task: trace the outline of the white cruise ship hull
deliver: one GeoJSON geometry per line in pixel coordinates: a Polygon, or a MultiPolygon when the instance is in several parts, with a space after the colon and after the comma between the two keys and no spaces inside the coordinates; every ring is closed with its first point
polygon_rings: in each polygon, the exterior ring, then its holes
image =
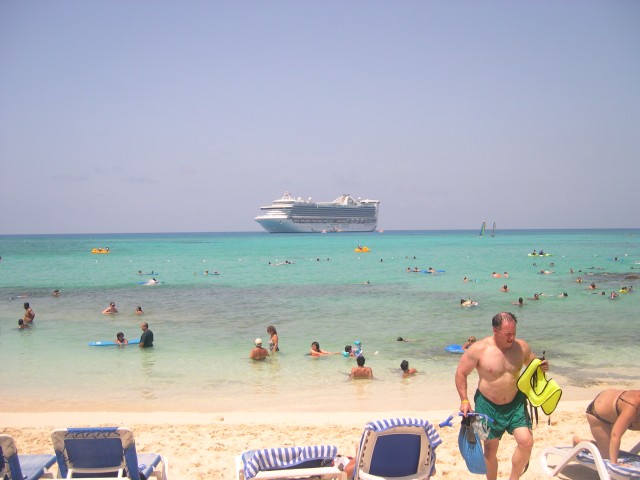
{"type": "Polygon", "coordinates": [[[268,233],[318,233],[341,232],[370,232],[375,230],[377,226],[378,207],[379,201],[375,200],[356,200],[347,194],[331,202],[316,203],[309,200],[295,199],[286,191],[282,198],[274,201],[272,205],[260,207],[264,214],[254,218],[268,233]]]}
{"type": "Polygon", "coordinates": [[[376,230],[376,224],[370,225],[344,223],[328,222],[322,223],[318,222],[310,223],[297,223],[289,218],[277,219],[271,218],[270,219],[257,217],[256,220],[268,233],[321,233],[344,232],[370,232],[376,230]]]}

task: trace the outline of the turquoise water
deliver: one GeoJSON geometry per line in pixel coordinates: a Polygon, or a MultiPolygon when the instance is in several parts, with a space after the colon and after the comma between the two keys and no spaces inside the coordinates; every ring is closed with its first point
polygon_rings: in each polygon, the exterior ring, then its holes
{"type": "Polygon", "coordinates": [[[337,408],[345,410],[383,404],[388,408],[422,408],[420,393],[437,387],[455,395],[453,377],[458,357],[442,350],[447,344],[461,343],[470,335],[481,337],[491,333],[490,320],[495,313],[509,309],[518,315],[518,336],[527,340],[535,352],[545,351],[554,371],[567,385],[630,384],[639,382],[637,362],[628,362],[637,352],[638,293],[623,294],[611,301],[608,294],[630,284],[639,289],[640,259],[640,230],[590,230],[586,231],[500,231],[496,237],[478,237],[476,232],[391,232],[364,234],[269,235],[265,233],[18,236],[0,236],[0,355],[3,363],[1,409],[101,409],[194,410],[277,409],[291,401],[306,409],[337,408]],[[354,362],[341,356],[316,359],[305,356],[312,341],[318,341],[324,350],[339,351],[358,338],[363,344],[367,364],[373,368],[375,381],[348,382],[347,375],[354,362]],[[112,340],[120,329],[129,338],[139,338],[142,318],[156,335],[154,349],[89,347],[89,341],[112,340]],[[277,326],[282,352],[265,363],[251,362],[247,357],[256,336],[268,342],[267,325],[277,326]],[[35,327],[22,332],[16,328],[26,300],[36,312],[35,327]],[[407,359],[421,374],[409,380],[400,380],[400,360],[407,359]],[[100,313],[113,300],[121,313],[110,317],[100,313]],[[460,309],[460,299],[470,297],[480,304],[473,309],[460,309]],[[140,285],[151,277],[136,272],[157,272],[158,286],[140,285]],[[437,275],[405,272],[409,268],[445,270],[437,275]],[[554,256],[539,258],[526,255],[534,249],[543,249],[554,256]],[[91,255],[91,248],[110,246],[110,255],[91,255]],[[370,253],[354,253],[357,244],[369,246],[370,253]],[[146,312],[143,318],[133,314],[137,304],[146,312]],[[509,278],[492,278],[493,272],[508,272],[509,278]],[[539,302],[529,301],[535,292],[545,294],[539,302]],[[586,289],[592,280],[598,287],[595,293],[586,289]],[[524,296],[525,306],[511,305],[524,296]],[[57,298],[50,294],[55,288],[63,293],[57,298]],[[396,342],[398,335],[415,341],[396,342]],[[506,283],[511,292],[498,291],[506,283]],[[543,276],[540,269],[555,272],[543,276]],[[220,275],[201,275],[206,270],[220,275]]]}

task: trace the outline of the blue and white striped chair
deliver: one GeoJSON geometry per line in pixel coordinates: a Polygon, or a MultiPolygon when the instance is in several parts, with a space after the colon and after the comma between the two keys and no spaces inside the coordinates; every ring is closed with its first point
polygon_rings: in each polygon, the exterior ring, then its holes
{"type": "Polygon", "coordinates": [[[0,437],[0,479],[17,480],[36,480],[42,478],[54,478],[53,473],[49,472],[50,467],[55,463],[55,456],[50,454],[26,455],[19,455],[13,437],[3,434],[0,437]]]}
{"type": "Polygon", "coordinates": [[[96,427],[94,428],[79,428],[57,429],[52,434],[52,440],[58,464],[59,473],[62,478],[77,478],[114,476],[121,478],[127,476],[132,480],[144,480],[152,476],[162,480],[167,480],[168,474],[168,464],[166,458],[156,453],[137,453],[133,434],[130,429],[122,427],[96,427]],[[162,468],[158,467],[162,462],[162,468]]]}
{"type": "Polygon", "coordinates": [[[306,478],[311,477],[329,479],[341,479],[346,480],[346,475],[337,468],[332,466],[332,462],[337,456],[337,447],[328,445],[319,446],[301,446],[263,449],[246,451],[236,459],[237,480],[263,479],[306,478]]]}
{"type": "Polygon", "coordinates": [[[619,480],[640,479],[640,442],[629,452],[620,451],[618,461],[626,465],[613,464],[608,459],[603,459],[596,446],[592,443],[584,440],[573,447],[551,447],[544,450],[541,455],[540,460],[541,466],[544,473],[551,477],[555,476],[559,473],[570,463],[575,462],[592,469],[597,472],[601,480],[619,480]],[[559,462],[553,467],[549,467],[549,456],[554,456],[559,457],[559,462]]]}
{"type": "Polygon", "coordinates": [[[359,446],[354,476],[355,480],[373,480],[382,479],[409,480],[426,479],[435,474],[435,467],[436,457],[435,450],[442,442],[434,427],[427,420],[412,418],[395,418],[370,422],[366,426],[359,446]]]}

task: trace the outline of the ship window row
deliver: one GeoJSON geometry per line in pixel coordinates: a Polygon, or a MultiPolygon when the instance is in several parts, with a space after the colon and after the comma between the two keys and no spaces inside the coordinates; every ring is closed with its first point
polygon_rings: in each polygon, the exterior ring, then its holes
{"type": "Polygon", "coordinates": [[[326,219],[329,218],[375,218],[377,214],[375,211],[367,212],[360,211],[356,213],[357,212],[332,212],[328,214],[321,212],[316,211],[302,212],[297,211],[291,214],[292,217],[299,217],[322,218],[326,219]]]}
{"type": "Polygon", "coordinates": [[[342,224],[375,224],[377,219],[373,218],[343,218],[329,217],[331,218],[323,217],[293,217],[291,222],[300,224],[307,223],[319,223],[342,224]]]}

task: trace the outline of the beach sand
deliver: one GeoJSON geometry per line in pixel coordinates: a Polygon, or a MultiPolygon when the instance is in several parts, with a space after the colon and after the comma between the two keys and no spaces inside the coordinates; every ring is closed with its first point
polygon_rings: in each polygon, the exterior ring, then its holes
{"type": "MultiPolygon", "coordinates": [[[[187,412],[60,412],[46,413],[10,412],[0,413],[2,431],[14,437],[20,453],[52,453],[50,434],[53,428],[75,426],[127,426],[133,430],[139,452],[152,451],[165,455],[169,459],[170,479],[234,479],[234,457],[246,449],[313,444],[335,444],[341,454],[352,456],[366,421],[401,416],[425,418],[436,426],[453,412],[449,410],[433,411],[342,412],[290,413],[256,412],[193,413],[187,412]]],[[[583,413],[589,401],[562,401],[548,424],[544,414],[534,432],[535,443],[529,468],[522,478],[530,480],[548,478],[542,473],[539,463],[540,452],[548,446],[570,445],[574,433],[587,438],[591,436],[583,413]]],[[[458,421],[454,419],[454,427],[436,428],[444,442],[437,448],[437,478],[456,479],[485,478],[468,473],[457,447],[458,421]]],[[[499,478],[508,478],[511,455],[515,446],[514,438],[505,434],[499,450],[500,471],[499,478]]],[[[581,480],[596,479],[596,475],[589,469],[576,465],[565,470],[558,478],[581,480]]],[[[630,447],[640,440],[640,432],[627,432],[623,438],[623,446],[630,447]]]]}

